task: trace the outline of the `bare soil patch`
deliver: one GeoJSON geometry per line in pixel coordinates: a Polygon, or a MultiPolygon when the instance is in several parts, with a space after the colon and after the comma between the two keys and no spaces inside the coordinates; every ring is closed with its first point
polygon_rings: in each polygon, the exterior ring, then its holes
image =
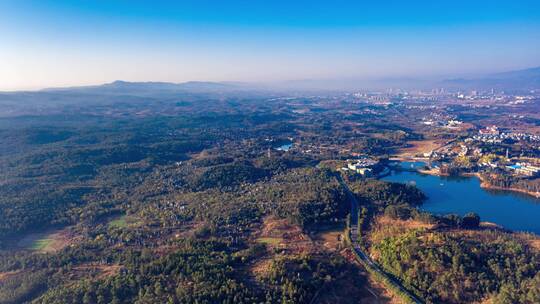
{"type": "Polygon", "coordinates": [[[340,249],[342,244],[343,235],[343,231],[344,230],[340,229],[333,230],[321,232],[315,235],[314,240],[318,246],[320,246],[330,251],[335,251],[340,249]]]}
{"type": "Polygon", "coordinates": [[[446,141],[442,140],[422,140],[418,141],[408,141],[408,147],[403,148],[398,151],[398,156],[403,157],[413,157],[419,154],[428,153],[444,145],[446,141]]]}
{"type": "Polygon", "coordinates": [[[0,272],[0,283],[1,283],[5,280],[9,279],[11,277],[15,276],[21,272],[22,271],[12,271],[8,272],[0,272]]]}
{"type": "Polygon", "coordinates": [[[317,247],[309,236],[303,233],[299,226],[290,224],[286,219],[278,219],[274,217],[268,217],[264,219],[260,232],[256,236],[255,241],[257,242],[264,243],[272,250],[278,249],[281,253],[286,254],[298,255],[316,253],[317,251],[317,247]]]}
{"type": "Polygon", "coordinates": [[[70,273],[70,279],[74,280],[79,279],[85,277],[92,277],[98,279],[100,279],[112,276],[118,274],[123,267],[123,266],[116,264],[84,264],[77,266],[73,267],[70,273]]]}

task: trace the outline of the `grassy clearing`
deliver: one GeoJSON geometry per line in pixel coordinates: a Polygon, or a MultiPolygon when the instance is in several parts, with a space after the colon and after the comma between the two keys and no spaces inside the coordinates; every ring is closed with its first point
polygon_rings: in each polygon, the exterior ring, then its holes
{"type": "Polygon", "coordinates": [[[262,237],[257,239],[257,242],[266,244],[275,246],[279,245],[282,241],[282,239],[281,238],[273,237],[262,237]]]}
{"type": "Polygon", "coordinates": [[[109,222],[109,227],[116,228],[123,228],[127,227],[127,221],[125,216],[122,216],[109,222]]]}
{"type": "Polygon", "coordinates": [[[54,240],[51,238],[41,238],[43,239],[39,239],[33,242],[29,248],[29,249],[38,251],[45,250],[54,240]]]}
{"type": "Polygon", "coordinates": [[[52,229],[42,232],[36,232],[23,235],[14,246],[13,250],[20,250],[20,249],[44,252],[55,252],[80,239],[80,237],[73,233],[69,227],[65,227],[61,229],[52,229]]]}

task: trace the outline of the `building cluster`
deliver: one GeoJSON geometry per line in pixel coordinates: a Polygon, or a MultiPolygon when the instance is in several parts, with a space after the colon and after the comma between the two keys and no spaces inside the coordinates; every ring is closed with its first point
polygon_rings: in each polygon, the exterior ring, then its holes
{"type": "Polygon", "coordinates": [[[497,92],[493,89],[489,90],[480,91],[476,90],[472,90],[468,92],[460,92],[452,95],[456,98],[460,100],[477,101],[493,101],[506,102],[509,104],[522,104],[528,101],[535,99],[536,97],[532,91],[530,95],[518,95],[508,94],[504,92],[497,92]]]}
{"type": "Polygon", "coordinates": [[[540,142],[540,136],[526,133],[521,133],[501,132],[496,126],[492,126],[480,130],[478,135],[473,136],[473,139],[481,142],[488,143],[496,144],[508,139],[518,141],[536,142],[540,142]]]}
{"type": "Polygon", "coordinates": [[[515,164],[506,166],[507,169],[514,172],[517,175],[521,175],[529,177],[536,177],[540,175],[540,167],[531,165],[532,164],[526,163],[517,163],[515,164]]]}
{"type": "Polygon", "coordinates": [[[497,126],[493,125],[494,126],[490,126],[483,129],[479,130],[479,134],[482,135],[499,135],[500,133],[500,132],[497,126]]]}
{"type": "Polygon", "coordinates": [[[442,127],[450,129],[458,129],[462,127],[463,122],[459,120],[452,116],[440,114],[438,113],[433,113],[427,117],[422,118],[422,122],[421,123],[428,126],[433,126],[442,127]]]}
{"type": "MultiPolygon", "coordinates": [[[[509,154],[509,150],[507,147],[505,155],[501,156],[489,152],[485,152],[479,147],[471,143],[475,140],[467,137],[463,143],[456,143],[444,152],[432,152],[428,157],[432,160],[437,160],[442,164],[441,169],[441,173],[450,174],[451,170],[491,170],[496,170],[519,177],[524,177],[528,178],[535,177],[540,177],[540,167],[526,162],[517,162],[513,161],[509,154]],[[446,165],[447,170],[443,172],[443,165],[446,165]],[[462,158],[460,159],[454,159],[455,156],[462,158]]],[[[503,136],[504,132],[497,135],[480,135],[491,142],[503,139],[493,136],[503,136]]]]}
{"type": "Polygon", "coordinates": [[[373,167],[377,165],[380,161],[370,158],[360,158],[362,159],[348,160],[347,161],[347,167],[343,167],[342,170],[345,171],[352,171],[366,177],[374,175],[373,174],[373,167]]]}

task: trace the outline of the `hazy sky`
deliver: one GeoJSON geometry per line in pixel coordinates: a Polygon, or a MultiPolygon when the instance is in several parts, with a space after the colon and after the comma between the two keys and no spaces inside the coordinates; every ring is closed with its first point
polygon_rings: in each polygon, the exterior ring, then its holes
{"type": "Polygon", "coordinates": [[[482,73],[540,66],[540,1],[505,0],[386,1],[321,1],[317,0],[301,1],[288,0],[248,1],[205,0],[187,1],[48,1],[0,0],[0,89],[4,90],[105,83],[118,79],[133,81],[168,81],[179,82],[191,80],[226,81],[264,81],[312,79],[402,77],[422,77],[434,75],[461,75],[471,73],[482,73]]]}

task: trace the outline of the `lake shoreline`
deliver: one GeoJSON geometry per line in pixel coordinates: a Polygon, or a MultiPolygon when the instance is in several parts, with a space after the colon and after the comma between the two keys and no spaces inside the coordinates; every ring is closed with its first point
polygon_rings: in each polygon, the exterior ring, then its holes
{"type": "MultiPolygon", "coordinates": [[[[503,191],[515,192],[528,195],[536,198],[540,198],[540,192],[535,192],[517,188],[509,187],[511,188],[505,187],[493,186],[484,178],[478,173],[462,173],[457,176],[464,177],[477,177],[480,181],[480,187],[483,189],[503,191]]],[[[430,170],[422,169],[416,169],[416,172],[423,174],[440,177],[447,177],[450,175],[441,174],[438,169],[428,169],[430,170]]]]}
{"type": "Polygon", "coordinates": [[[480,181],[480,187],[484,189],[498,190],[503,191],[507,191],[516,192],[529,195],[532,196],[536,198],[540,198],[540,192],[534,192],[518,188],[493,186],[478,173],[475,173],[471,176],[476,176],[480,181]]]}
{"type": "Polygon", "coordinates": [[[390,166],[392,173],[380,179],[393,182],[413,183],[428,195],[432,199],[431,204],[421,207],[426,211],[436,214],[454,213],[462,215],[468,212],[475,212],[481,215],[483,219],[491,222],[509,232],[532,232],[539,237],[540,231],[535,223],[535,216],[539,215],[538,208],[530,205],[531,199],[535,204],[539,204],[537,193],[515,189],[494,187],[488,184],[479,173],[464,173],[457,175],[455,179],[442,174],[437,169],[426,170],[422,162],[418,161],[410,164],[406,162],[396,166],[390,166]],[[514,220],[512,214],[523,219],[523,222],[514,220]],[[496,192],[488,191],[489,189],[496,190],[496,192]]]}

